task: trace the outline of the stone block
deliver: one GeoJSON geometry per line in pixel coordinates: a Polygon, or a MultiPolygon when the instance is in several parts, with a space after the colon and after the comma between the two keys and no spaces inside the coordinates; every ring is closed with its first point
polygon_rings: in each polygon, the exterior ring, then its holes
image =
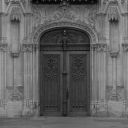
{"type": "Polygon", "coordinates": [[[96,102],[95,104],[92,104],[91,110],[92,116],[106,117],[108,115],[107,110],[107,106],[106,102],[102,101],[98,101],[100,102],[96,102]]]}
{"type": "Polygon", "coordinates": [[[2,107],[0,107],[0,118],[2,118],[6,117],[6,108],[2,107]]]}
{"type": "Polygon", "coordinates": [[[20,117],[22,114],[22,101],[11,101],[7,102],[7,116],[11,118],[12,117],[20,117]]]}
{"type": "Polygon", "coordinates": [[[125,109],[125,106],[122,101],[114,101],[110,100],[109,102],[108,100],[108,112],[109,116],[114,117],[122,117],[124,113],[125,109]]]}

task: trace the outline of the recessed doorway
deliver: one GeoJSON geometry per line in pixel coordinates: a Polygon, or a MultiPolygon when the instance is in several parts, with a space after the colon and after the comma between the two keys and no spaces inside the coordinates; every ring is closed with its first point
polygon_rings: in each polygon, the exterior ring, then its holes
{"type": "Polygon", "coordinates": [[[75,116],[79,115],[81,116],[85,116],[89,115],[90,111],[90,39],[87,33],[84,32],[80,30],[71,28],[65,28],[56,28],[52,30],[47,31],[45,34],[43,34],[40,40],[40,54],[39,58],[40,62],[39,65],[40,87],[40,114],[41,116],[46,115],[55,116],[59,115],[68,116],[75,116]]]}

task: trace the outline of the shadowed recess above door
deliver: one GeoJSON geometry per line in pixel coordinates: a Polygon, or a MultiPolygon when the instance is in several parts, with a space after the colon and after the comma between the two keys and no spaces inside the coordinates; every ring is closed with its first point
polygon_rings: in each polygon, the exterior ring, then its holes
{"type": "Polygon", "coordinates": [[[98,4],[98,1],[100,0],[32,0],[30,1],[34,4],[59,4],[63,3],[76,4],[98,4]]]}

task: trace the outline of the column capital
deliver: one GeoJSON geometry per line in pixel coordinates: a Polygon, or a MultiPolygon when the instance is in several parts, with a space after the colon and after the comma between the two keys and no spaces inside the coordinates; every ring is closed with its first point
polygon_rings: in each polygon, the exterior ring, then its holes
{"type": "Polygon", "coordinates": [[[107,51],[107,44],[105,43],[99,43],[95,44],[91,44],[91,49],[94,51],[103,52],[107,51]]]}
{"type": "Polygon", "coordinates": [[[122,44],[123,50],[124,52],[128,52],[128,43],[124,43],[122,44]]]}
{"type": "Polygon", "coordinates": [[[38,48],[38,44],[33,44],[31,43],[27,44],[29,43],[25,43],[23,44],[22,45],[22,52],[32,52],[37,50],[38,48]]]}
{"type": "Polygon", "coordinates": [[[0,43],[0,51],[6,52],[8,48],[8,44],[6,43],[0,43]]]}
{"type": "Polygon", "coordinates": [[[110,52],[110,56],[113,58],[117,58],[119,54],[119,51],[112,51],[114,52],[110,52]]]}

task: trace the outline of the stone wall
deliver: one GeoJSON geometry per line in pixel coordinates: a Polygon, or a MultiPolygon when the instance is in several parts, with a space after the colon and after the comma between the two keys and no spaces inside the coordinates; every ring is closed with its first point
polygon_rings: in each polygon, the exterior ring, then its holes
{"type": "Polygon", "coordinates": [[[90,54],[91,56],[91,93],[91,104],[90,104],[92,116],[106,116],[127,117],[128,109],[128,78],[127,63],[128,57],[127,53],[128,41],[128,0],[100,0],[99,5],[71,5],[67,4],[57,5],[32,5],[29,0],[1,0],[0,3],[0,75],[0,117],[8,117],[35,116],[39,116],[39,98],[38,87],[39,89],[38,80],[38,70],[39,38],[42,33],[47,29],[62,26],[74,27],[85,30],[89,33],[91,42],[90,54]]]}

